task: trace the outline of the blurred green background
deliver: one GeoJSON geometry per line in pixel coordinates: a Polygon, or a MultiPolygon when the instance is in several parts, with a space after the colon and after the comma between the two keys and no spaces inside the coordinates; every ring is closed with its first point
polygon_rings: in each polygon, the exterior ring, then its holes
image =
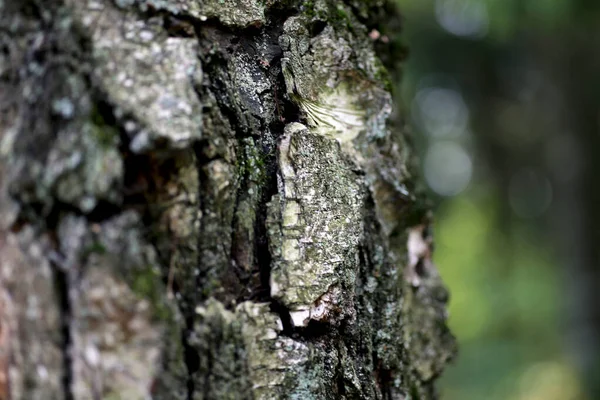
{"type": "Polygon", "coordinates": [[[600,399],[600,280],[599,276],[600,242],[600,0],[397,0],[402,16],[402,42],[410,49],[399,90],[420,159],[422,171],[436,206],[436,264],[451,292],[449,324],[460,342],[460,355],[444,374],[438,386],[443,400],[493,399],[556,400],[600,399]]]}

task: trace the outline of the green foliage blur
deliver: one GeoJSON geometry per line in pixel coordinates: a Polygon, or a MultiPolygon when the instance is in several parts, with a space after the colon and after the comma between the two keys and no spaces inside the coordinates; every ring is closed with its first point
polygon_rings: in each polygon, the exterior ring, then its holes
{"type": "Polygon", "coordinates": [[[560,222],[569,218],[566,211],[577,203],[556,194],[574,187],[581,174],[576,162],[575,144],[587,142],[571,132],[579,110],[594,102],[600,91],[580,92],[571,89],[595,70],[568,58],[590,49],[590,60],[595,60],[593,35],[600,31],[600,2],[577,0],[397,0],[403,20],[402,42],[409,48],[399,91],[421,162],[423,175],[436,202],[435,262],[451,293],[449,325],[459,341],[459,356],[441,378],[438,388],[443,400],[517,399],[522,400],[587,400],[584,374],[566,340],[570,295],[564,286],[571,273],[560,244],[567,242],[560,222]],[[579,96],[580,107],[570,99],[579,96]]]}
{"type": "Polygon", "coordinates": [[[533,235],[525,224],[515,227],[509,232],[503,232],[495,228],[498,223],[494,214],[498,201],[489,187],[473,188],[443,203],[437,211],[437,243],[435,259],[444,280],[451,290],[450,315],[449,323],[460,344],[460,354],[454,365],[450,366],[443,377],[440,386],[443,399],[538,399],[542,400],[583,399],[580,384],[561,347],[558,315],[561,305],[559,275],[550,250],[533,235]]]}

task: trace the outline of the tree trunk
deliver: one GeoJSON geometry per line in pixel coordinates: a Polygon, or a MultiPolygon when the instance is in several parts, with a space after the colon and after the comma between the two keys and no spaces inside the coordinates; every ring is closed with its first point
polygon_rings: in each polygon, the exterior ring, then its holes
{"type": "Polygon", "coordinates": [[[454,353],[454,340],[445,325],[447,294],[431,261],[430,218],[409,173],[411,159],[400,126],[391,118],[390,69],[396,48],[390,40],[394,14],[384,1],[204,0],[2,0],[0,12],[0,399],[327,399],[434,399],[433,381],[454,353]]]}

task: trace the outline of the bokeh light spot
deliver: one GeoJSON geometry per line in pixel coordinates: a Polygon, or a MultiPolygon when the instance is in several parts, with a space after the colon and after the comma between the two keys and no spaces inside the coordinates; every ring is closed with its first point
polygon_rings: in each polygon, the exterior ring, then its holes
{"type": "Polygon", "coordinates": [[[434,137],[454,137],[461,136],[467,129],[469,115],[468,110],[461,96],[456,90],[434,87],[420,90],[415,97],[412,109],[414,118],[424,129],[428,134],[434,137]]]}
{"type": "Polygon", "coordinates": [[[435,15],[440,26],[450,33],[458,36],[476,38],[484,37],[487,32],[489,23],[486,3],[479,0],[437,0],[435,3],[435,15]]]}
{"type": "Polygon", "coordinates": [[[451,142],[436,142],[429,147],[425,156],[424,163],[424,174],[429,187],[438,194],[444,196],[453,196],[463,191],[468,185],[471,180],[472,174],[472,162],[470,157],[463,147],[458,144],[451,142]]]}

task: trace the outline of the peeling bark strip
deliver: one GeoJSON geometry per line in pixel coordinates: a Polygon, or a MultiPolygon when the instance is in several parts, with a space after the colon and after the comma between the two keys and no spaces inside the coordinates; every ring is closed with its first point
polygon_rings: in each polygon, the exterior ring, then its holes
{"type": "Polygon", "coordinates": [[[435,399],[433,381],[456,350],[454,340],[445,325],[446,292],[431,261],[429,219],[408,172],[411,158],[401,131],[393,125],[389,75],[381,60],[393,60],[392,48],[373,41],[372,29],[388,34],[391,6],[384,1],[132,0],[4,0],[0,8],[0,399],[327,399],[435,399]]]}

